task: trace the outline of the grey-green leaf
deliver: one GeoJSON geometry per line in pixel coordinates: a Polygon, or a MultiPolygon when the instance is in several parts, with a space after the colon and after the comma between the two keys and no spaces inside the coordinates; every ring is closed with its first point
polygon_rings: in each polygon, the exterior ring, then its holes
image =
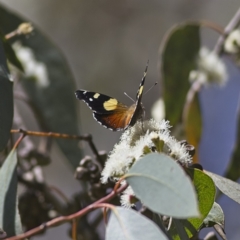
{"type": "Polygon", "coordinates": [[[204,172],[210,176],[213,180],[214,182],[221,192],[222,192],[230,198],[234,200],[235,201],[240,204],[240,184],[237,183],[231,180],[218,175],[211,172],[209,172],[205,170],[204,172]]]}
{"type": "Polygon", "coordinates": [[[0,170],[0,223],[0,227],[6,232],[8,237],[16,235],[22,233],[22,227],[20,217],[18,210],[17,189],[17,174],[16,170],[17,164],[17,155],[16,150],[12,150],[3,164],[0,170]]]}
{"type": "Polygon", "coordinates": [[[161,231],[157,226],[157,225],[147,218],[139,213],[131,209],[122,208],[120,207],[116,207],[111,214],[109,222],[107,226],[106,233],[106,240],[162,240],[166,240],[168,239],[161,231]]]}
{"type": "Polygon", "coordinates": [[[220,225],[224,230],[224,214],[222,209],[218,203],[214,202],[213,206],[208,215],[204,220],[204,227],[211,227],[215,225],[216,224],[220,225]]]}
{"type": "Polygon", "coordinates": [[[13,84],[9,79],[9,74],[6,61],[5,54],[3,49],[3,45],[0,39],[0,114],[0,151],[2,151],[6,146],[10,135],[10,131],[12,126],[13,114],[13,84]]]}
{"type": "Polygon", "coordinates": [[[152,153],[153,154],[148,154],[134,164],[126,176],[127,176],[127,182],[129,183],[137,197],[141,200],[143,204],[153,211],[162,214],[175,217],[176,218],[186,218],[199,216],[197,200],[195,190],[190,179],[181,167],[170,157],[164,154],[152,153]]]}

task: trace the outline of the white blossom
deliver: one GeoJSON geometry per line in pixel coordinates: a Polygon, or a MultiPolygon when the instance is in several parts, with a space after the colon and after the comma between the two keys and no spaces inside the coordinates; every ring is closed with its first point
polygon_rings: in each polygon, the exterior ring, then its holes
{"type": "Polygon", "coordinates": [[[218,55],[213,52],[210,51],[206,48],[204,47],[200,49],[199,55],[197,61],[197,69],[190,72],[189,76],[189,80],[192,81],[198,80],[204,84],[214,83],[218,83],[220,85],[224,85],[228,79],[228,76],[226,67],[224,63],[219,57],[218,55]]]}
{"type": "Polygon", "coordinates": [[[237,30],[232,31],[228,36],[225,41],[224,46],[225,53],[226,52],[232,54],[234,54],[239,53],[240,49],[240,29],[235,29],[237,30]]]}
{"type": "Polygon", "coordinates": [[[157,100],[154,104],[151,110],[151,114],[154,120],[158,121],[162,121],[160,120],[164,119],[165,115],[165,107],[164,102],[162,98],[161,98],[157,100]]]}
{"type": "Polygon", "coordinates": [[[24,68],[25,75],[28,77],[33,77],[38,85],[38,86],[42,87],[46,87],[50,84],[49,80],[46,66],[41,62],[37,61],[32,50],[30,48],[22,46],[21,44],[17,43],[16,42],[13,46],[13,47],[18,58],[22,64],[24,68]]]}
{"type": "Polygon", "coordinates": [[[109,155],[104,168],[102,172],[102,177],[101,179],[102,183],[106,183],[110,177],[117,180],[129,171],[130,167],[144,155],[151,152],[156,151],[163,151],[167,154],[171,153],[174,158],[179,161],[184,165],[188,164],[191,160],[191,157],[188,153],[185,147],[178,142],[175,138],[171,136],[169,130],[170,126],[168,121],[163,120],[159,122],[152,119],[147,121],[141,122],[137,122],[134,126],[127,129],[122,135],[120,139],[120,142],[115,145],[112,151],[109,155]],[[157,149],[157,143],[163,143],[166,149],[157,149]]]}
{"type": "Polygon", "coordinates": [[[121,201],[121,205],[127,208],[130,208],[134,206],[134,202],[131,200],[135,197],[135,193],[134,193],[132,188],[129,186],[123,193],[121,196],[120,203],[121,201]]]}

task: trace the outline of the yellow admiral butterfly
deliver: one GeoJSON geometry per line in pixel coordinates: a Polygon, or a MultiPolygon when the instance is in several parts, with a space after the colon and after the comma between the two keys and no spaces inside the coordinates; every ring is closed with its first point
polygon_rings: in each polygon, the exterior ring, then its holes
{"type": "Polygon", "coordinates": [[[100,124],[109,129],[115,131],[119,131],[127,129],[129,126],[133,126],[139,118],[143,117],[144,109],[141,100],[143,92],[143,89],[148,67],[148,62],[136,96],[136,100],[134,104],[129,107],[121,103],[116,99],[96,92],[92,92],[84,90],[78,90],[74,93],[79,100],[83,100],[93,112],[93,116],[100,124]]]}

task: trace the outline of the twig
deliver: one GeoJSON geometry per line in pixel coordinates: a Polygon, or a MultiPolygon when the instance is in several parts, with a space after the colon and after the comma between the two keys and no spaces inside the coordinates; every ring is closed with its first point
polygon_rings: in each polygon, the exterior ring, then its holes
{"type": "Polygon", "coordinates": [[[97,150],[97,149],[92,140],[92,136],[90,134],[82,135],[75,135],[65,134],[50,132],[45,132],[29,131],[21,129],[13,129],[12,128],[11,133],[22,133],[26,135],[40,137],[49,137],[58,138],[69,139],[82,140],[87,141],[91,149],[98,159],[101,160],[101,158],[97,150]]]}
{"type": "Polygon", "coordinates": [[[48,187],[51,191],[55,192],[64,200],[66,204],[69,204],[70,202],[66,195],[59,189],[57,187],[53,186],[48,186],[48,187]]]}
{"type": "Polygon", "coordinates": [[[11,32],[5,35],[5,39],[9,39],[19,35],[25,35],[30,34],[33,30],[33,25],[32,27],[31,23],[23,23],[19,25],[18,28],[11,32]]]}
{"type": "Polygon", "coordinates": [[[125,190],[126,189],[128,185],[127,184],[120,187],[120,188],[115,191],[114,190],[108,195],[91,204],[85,208],[71,215],[58,217],[39,226],[30,230],[25,233],[21,234],[20,235],[8,238],[5,240],[18,240],[28,238],[46,229],[63,223],[68,222],[81,217],[83,216],[94,209],[101,207],[108,207],[112,208],[112,205],[104,203],[108,202],[118,194],[125,190]]]}
{"type": "Polygon", "coordinates": [[[219,38],[215,46],[213,51],[218,55],[220,55],[222,52],[223,45],[226,38],[239,24],[240,22],[240,7],[229,23],[229,24],[225,27],[224,32],[219,38]]]}
{"type": "Polygon", "coordinates": [[[77,228],[78,220],[77,219],[73,219],[72,222],[72,240],[77,240],[77,228]]]}
{"type": "Polygon", "coordinates": [[[26,135],[27,134],[23,133],[21,135],[16,142],[13,148],[13,149],[17,149],[17,147],[18,147],[20,143],[26,135]]]}

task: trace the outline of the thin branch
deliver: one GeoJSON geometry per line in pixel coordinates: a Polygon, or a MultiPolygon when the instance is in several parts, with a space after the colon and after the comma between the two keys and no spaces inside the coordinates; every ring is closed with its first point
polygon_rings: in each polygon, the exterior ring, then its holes
{"type": "Polygon", "coordinates": [[[65,134],[50,132],[43,132],[31,131],[20,129],[13,129],[12,128],[11,133],[24,133],[26,135],[40,137],[50,137],[57,138],[72,139],[81,140],[85,140],[87,141],[89,137],[89,135],[82,136],[80,135],[75,135],[65,134]]]}
{"type": "Polygon", "coordinates": [[[45,132],[29,131],[21,129],[13,129],[12,128],[11,133],[22,133],[29,136],[44,137],[61,138],[65,139],[69,139],[82,140],[87,141],[91,149],[98,159],[101,160],[101,158],[99,154],[95,145],[92,140],[92,136],[90,134],[82,135],[75,135],[65,134],[50,132],[45,132]]]}
{"type": "Polygon", "coordinates": [[[219,38],[215,46],[213,51],[217,54],[220,55],[222,52],[223,46],[226,38],[240,23],[240,7],[229,23],[226,27],[225,26],[224,32],[219,38]]]}
{"type": "Polygon", "coordinates": [[[78,219],[73,219],[72,222],[72,240],[77,240],[77,229],[78,219]]]}
{"type": "Polygon", "coordinates": [[[8,240],[18,240],[28,238],[33,236],[49,228],[63,223],[68,222],[81,217],[93,210],[100,207],[108,207],[112,208],[114,206],[105,203],[108,202],[112,199],[118,194],[125,190],[128,186],[127,184],[122,186],[116,191],[113,190],[110,194],[95,202],[91,204],[85,208],[71,215],[58,217],[39,226],[30,230],[25,233],[5,239],[8,240]]]}
{"type": "Polygon", "coordinates": [[[18,147],[20,143],[26,135],[27,134],[22,133],[21,135],[16,142],[13,148],[13,149],[17,149],[17,147],[18,147]]]}
{"type": "Polygon", "coordinates": [[[18,27],[18,28],[11,32],[5,35],[5,39],[7,39],[7,40],[16,36],[22,35],[26,35],[30,34],[33,30],[33,25],[32,27],[31,23],[25,23],[27,22],[20,24],[18,27]]]}
{"type": "Polygon", "coordinates": [[[68,198],[61,190],[54,186],[48,186],[48,188],[52,191],[56,193],[64,200],[66,204],[69,204],[70,202],[68,198]]]}

